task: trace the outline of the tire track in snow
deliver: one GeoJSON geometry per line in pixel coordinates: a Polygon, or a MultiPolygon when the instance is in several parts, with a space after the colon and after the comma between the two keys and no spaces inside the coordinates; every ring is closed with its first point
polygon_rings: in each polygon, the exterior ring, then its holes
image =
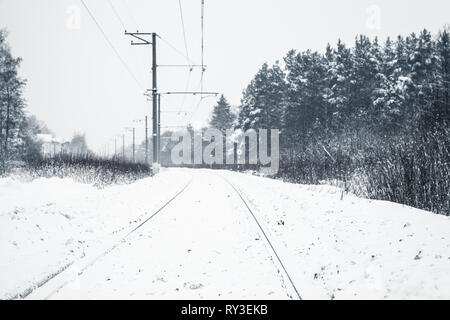
{"type": "Polygon", "coordinates": [[[222,176],[215,174],[220,177],[235,191],[238,196],[242,201],[251,215],[264,236],[271,249],[284,272],[287,277],[299,300],[302,300],[301,296],[291,277],[281,259],[272,243],[263,228],[256,216],[250,207],[245,200],[241,193],[229,180],[222,176]]]}

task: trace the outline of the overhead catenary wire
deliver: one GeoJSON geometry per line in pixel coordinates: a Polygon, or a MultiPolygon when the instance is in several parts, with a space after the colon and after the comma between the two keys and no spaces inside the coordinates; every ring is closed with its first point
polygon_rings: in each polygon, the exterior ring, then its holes
{"type": "Polygon", "coordinates": [[[201,64],[203,67],[202,66],[201,79],[201,91],[203,91],[203,79],[205,70],[204,65],[204,5],[204,0],[201,0],[201,64]]]}
{"type": "MultiPolygon", "coordinates": [[[[186,83],[185,87],[185,91],[187,91],[189,89],[192,72],[192,69],[190,69],[189,72],[186,83]]],[[[177,114],[180,114],[182,110],[183,108],[184,110],[185,99],[186,101],[186,95],[183,95],[182,100],[180,106],[180,107],[177,114]]]]}
{"type": "MultiPolygon", "coordinates": [[[[192,120],[192,119],[197,112],[199,108],[201,101],[202,103],[202,98],[201,96],[198,102],[195,107],[189,115],[189,118],[187,122],[186,126],[189,125],[192,120]]],[[[197,90],[202,87],[201,86],[202,79],[200,79],[200,80],[196,88],[198,88],[195,90],[197,90]]],[[[188,116],[188,113],[184,114],[187,116],[188,116]]]]}
{"type": "Polygon", "coordinates": [[[178,49],[172,44],[164,38],[159,35],[156,36],[181,56],[187,60],[189,64],[197,65],[196,64],[192,59],[185,55],[182,51],[178,49]]]}
{"type": "MultiPolygon", "coordinates": [[[[204,60],[204,0],[201,0],[201,64],[202,68],[201,73],[199,84],[200,89],[200,93],[204,91],[204,74],[206,70],[205,71],[204,60]]],[[[199,109],[200,105],[204,98],[202,94],[196,106],[190,116],[188,121],[188,125],[192,120],[194,116],[195,116],[199,109]]]]}
{"type": "MultiPolygon", "coordinates": [[[[187,42],[186,32],[184,20],[183,11],[181,0],[178,0],[180,15],[182,29],[185,48],[185,52],[187,60],[189,61],[190,60],[188,47],[187,42]]],[[[185,91],[187,91],[189,87],[192,73],[193,69],[193,65],[191,64],[188,75],[185,87],[185,91]]],[[[177,114],[180,114],[182,110],[184,107],[186,96],[183,96],[181,101],[179,110],[177,114]]],[[[200,66],[203,68],[203,65],[200,66]]]]}
{"type": "Polygon", "coordinates": [[[189,58],[189,54],[187,42],[185,26],[184,22],[183,11],[181,1],[182,0],[178,0],[179,6],[180,15],[182,28],[184,41],[186,57],[189,58]]]}
{"type": "MultiPolygon", "coordinates": [[[[204,19],[205,13],[204,9],[205,5],[205,1],[201,0],[201,65],[200,63],[201,70],[201,74],[199,83],[198,87],[200,88],[200,98],[198,102],[190,114],[186,112],[185,115],[189,117],[188,123],[190,123],[200,107],[201,103],[205,97],[203,93],[204,91],[204,74],[206,70],[204,62],[204,51],[205,47],[204,34],[204,19]]],[[[184,22],[183,12],[181,2],[181,0],[178,1],[179,7],[180,15],[183,32],[183,36],[185,47],[185,53],[183,53],[168,41],[164,39],[158,35],[160,39],[174,50],[180,55],[184,57],[192,66],[195,64],[189,56],[187,44],[186,32],[184,22]]],[[[189,73],[185,89],[186,92],[189,87],[193,67],[191,67],[189,73]]],[[[180,106],[178,114],[179,115],[184,107],[185,97],[183,97],[180,106]]]]}
{"type": "Polygon", "coordinates": [[[202,96],[196,106],[194,110],[191,114],[189,119],[188,124],[192,121],[193,117],[195,116],[198,111],[200,107],[201,102],[205,99],[208,98],[216,97],[216,94],[210,93],[205,93],[209,95],[207,96],[202,96]]]}
{"type": "MultiPolygon", "coordinates": [[[[195,116],[198,111],[200,107],[201,102],[205,99],[209,97],[213,97],[217,96],[217,93],[204,93],[208,95],[206,96],[205,97],[202,93],[199,100],[196,106],[190,115],[188,122],[188,125],[192,120],[194,116],[195,116]]],[[[201,92],[204,92],[202,86],[203,78],[201,78],[197,87],[197,88],[199,87],[201,88],[201,92]]]]}
{"type": "MultiPolygon", "coordinates": [[[[157,34],[155,34],[159,39],[187,61],[186,65],[179,64],[165,65],[159,65],[162,67],[188,67],[189,69],[185,86],[185,93],[189,89],[194,67],[201,67],[201,74],[199,84],[200,91],[199,93],[200,99],[196,105],[190,113],[186,112],[185,111],[184,116],[188,116],[190,122],[197,112],[202,102],[206,97],[204,93],[204,76],[206,69],[204,62],[205,41],[204,40],[204,11],[205,1],[201,0],[201,64],[196,64],[189,54],[189,50],[188,46],[182,2],[178,0],[178,6],[181,23],[183,40],[184,40],[184,53],[169,41],[157,34]]],[[[121,25],[125,28],[125,24],[124,21],[111,0],[108,0],[110,6],[121,25]]],[[[186,97],[183,97],[181,101],[179,111],[176,113],[180,115],[185,106],[186,97]]],[[[111,42],[107,41],[113,49],[115,49],[111,42]]],[[[116,49],[114,50],[120,58],[121,58],[116,49]]],[[[106,34],[102,32],[108,41],[106,34]]],[[[124,4],[126,7],[125,0],[122,0],[124,4]]],[[[97,24],[102,31],[103,31],[98,23],[97,24]]],[[[131,71],[127,65],[127,70],[131,71]]],[[[93,20],[95,20],[92,14],[93,20]]],[[[87,7],[84,2],[85,7],[87,7]]]]}
{"type": "Polygon", "coordinates": [[[145,90],[144,87],[133,73],[130,68],[121,56],[110,40],[101,26],[93,14],[88,7],[84,0],[80,0],[82,4],[97,27],[110,47],[118,58],[119,60],[141,90],[145,90]]]}
{"type": "Polygon", "coordinates": [[[108,2],[110,6],[116,17],[122,26],[125,31],[126,29],[125,25],[122,19],[118,13],[111,0],[108,0],[108,2]]]}

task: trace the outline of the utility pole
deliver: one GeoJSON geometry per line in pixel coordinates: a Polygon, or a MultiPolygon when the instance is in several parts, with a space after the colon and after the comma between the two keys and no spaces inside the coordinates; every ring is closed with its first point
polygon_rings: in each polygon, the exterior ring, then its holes
{"type": "Polygon", "coordinates": [[[157,142],[158,134],[158,128],[157,121],[158,117],[157,110],[157,55],[157,48],[156,41],[157,33],[150,33],[130,32],[125,31],[125,35],[131,36],[140,42],[135,42],[131,41],[131,45],[152,45],[152,101],[153,105],[152,107],[153,123],[152,128],[153,154],[152,152],[153,163],[159,163],[159,159],[158,140],[157,142]],[[151,41],[146,40],[144,36],[151,36],[151,41]]]}
{"type": "Polygon", "coordinates": [[[135,127],[125,127],[125,131],[128,132],[132,131],[132,160],[134,164],[135,162],[135,127]]]}
{"type": "Polygon", "coordinates": [[[125,134],[123,134],[122,137],[123,142],[122,145],[122,157],[124,163],[125,161],[125,134]]]}
{"type": "Polygon", "coordinates": [[[137,162],[136,161],[135,154],[135,128],[134,126],[132,132],[133,130],[133,163],[137,162]]]}
{"type": "Polygon", "coordinates": [[[159,142],[157,139],[158,131],[157,122],[157,118],[160,119],[157,115],[157,80],[156,47],[156,33],[152,33],[153,52],[152,57],[152,87],[153,109],[152,111],[153,115],[153,156],[154,154],[153,162],[159,163],[159,148],[158,150],[159,142]]]}
{"type": "MultiPolygon", "coordinates": [[[[152,125],[152,164],[160,163],[160,130],[161,126],[160,115],[160,95],[157,88],[157,43],[156,38],[159,37],[156,33],[142,33],[138,31],[134,32],[129,32],[125,31],[125,35],[128,35],[135,39],[131,40],[131,45],[152,45],[152,125]],[[145,38],[151,36],[151,42],[145,38]],[[136,42],[133,40],[139,40],[136,42]]],[[[202,67],[202,78],[205,71],[205,67],[203,59],[203,38],[202,40],[202,64],[200,65],[191,64],[187,65],[160,65],[163,67],[189,67],[191,70],[195,67],[202,67]]],[[[215,95],[219,94],[214,92],[213,93],[203,92],[203,83],[200,92],[169,92],[164,94],[200,95],[203,99],[203,95],[215,95]]],[[[203,31],[203,12],[204,0],[202,0],[202,33],[203,31]]]]}
{"type": "Polygon", "coordinates": [[[114,157],[116,160],[117,156],[117,137],[114,138],[115,153],[114,157]]]}
{"type": "Polygon", "coordinates": [[[145,116],[145,163],[148,164],[148,116],[145,116]]]}
{"type": "Polygon", "coordinates": [[[161,125],[160,117],[161,111],[160,107],[161,105],[161,96],[162,95],[158,94],[158,120],[157,137],[157,141],[158,145],[157,146],[158,154],[158,158],[159,164],[161,160],[160,157],[161,148],[160,147],[160,137],[161,131],[160,133],[161,125]]]}
{"type": "MultiPolygon", "coordinates": [[[[141,123],[144,121],[145,127],[145,163],[148,164],[148,116],[145,116],[144,120],[141,120],[143,119],[133,120],[133,123],[141,123]]],[[[135,127],[133,127],[133,154],[135,154],[135,127]]],[[[135,156],[132,157],[135,159],[135,156]]]]}

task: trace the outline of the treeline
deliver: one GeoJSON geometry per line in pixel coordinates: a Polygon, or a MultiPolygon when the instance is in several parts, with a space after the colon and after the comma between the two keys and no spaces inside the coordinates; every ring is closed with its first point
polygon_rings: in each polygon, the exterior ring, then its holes
{"type": "MultiPolygon", "coordinates": [[[[335,46],[328,45],[324,53],[309,50],[304,52],[290,51],[283,60],[272,65],[264,64],[244,91],[239,111],[233,126],[244,129],[281,129],[280,170],[278,176],[290,181],[314,184],[333,181],[339,184],[346,190],[371,198],[398,202],[444,214],[450,214],[450,106],[449,98],[450,72],[450,40],[448,27],[435,36],[426,30],[406,37],[399,36],[394,40],[388,39],[383,43],[362,35],[357,37],[353,46],[349,47],[339,40],[335,46]]],[[[211,125],[216,127],[227,126],[232,116],[229,110],[222,108],[226,101],[222,98],[214,110],[211,125]]]]}
{"type": "Polygon", "coordinates": [[[264,64],[243,94],[238,122],[239,126],[245,128],[280,128],[285,136],[284,145],[296,147],[306,142],[312,137],[333,136],[347,131],[357,132],[362,129],[381,136],[403,133],[409,134],[414,130],[425,132],[448,125],[450,118],[449,105],[450,57],[450,44],[449,33],[446,29],[434,37],[425,29],[419,35],[413,34],[405,38],[400,36],[394,41],[388,38],[382,46],[376,38],[372,41],[367,36],[358,36],[353,47],[348,47],[339,40],[335,47],[328,45],[324,54],[308,50],[304,52],[290,51],[284,59],[283,68],[279,62],[272,66],[264,64]]]}
{"type": "Polygon", "coordinates": [[[40,147],[34,138],[39,128],[35,118],[28,118],[25,113],[25,101],[23,97],[23,92],[26,82],[18,76],[18,69],[22,60],[12,56],[10,48],[6,42],[6,31],[0,29],[0,174],[4,174],[9,166],[13,166],[15,162],[30,159],[40,154],[40,147]]]}
{"type": "Polygon", "coordinates": [[[41,177],[48,178],[52,177],[69,178],[79,182],[91,184],[96,187],[101,188],[115,184],[124,184],[131,183],[143,178],[153,176],[151,167],[147,164],[139,163],[133,163],[129,161],[123,161],[120,159],[114,159],[97,156],[91,153],[73,153],[69,154],[60,154],[50,157],[46,157],[28,162],[27,166],[19,173],[26,178],[31,179],[41,177]]]}
{"type": "Polygon", "coordinates": [[[152,175],[151,169],[148,165],[132,163],[126,159],[111,159],[96,156],[89,149],[84,135],[75,133],[72,139],[66,142],[56,141],[52,133],[43,122],[38,120],[35,116],[26,114],[26,102],[22,93],[27,82],[18,75],[21,59],[13,57],[11,50],[6,41],[7,34],[5,30],[0,30],[0,176],[8,174],[14,169],[21,168],[21,170],[15,170],[15,175],[22,175],[26,178],[47,177],[70,177],[82,182],[91,183],[99,187],[117,183],[128,183],[140,178],[152,175]]]}

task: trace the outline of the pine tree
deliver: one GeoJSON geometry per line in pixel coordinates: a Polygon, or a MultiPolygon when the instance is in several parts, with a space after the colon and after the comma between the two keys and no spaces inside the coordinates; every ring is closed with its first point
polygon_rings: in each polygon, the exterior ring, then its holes
{"type": "Polygon", "coordinates": [[[317,129],[321,132],[325,131],[329,125],[330,112],[329,105],[326,99],[329,88],[327,77],[327,68],[324,57],[316,52],[307,51],[302,53],[297,53],[291,50],[285,58],[287,77],[286,109],[284,115],[283,123],[284,127],[283,134],[289,136],[291,143],[297,141],[306,140],[309,132],[317,129]]]}
{"type": "Polygon", "coordinates": [[[329,91],[326,96],[326,99],[333,111],[333,117],[332,126],[338,131],[342,131],[345,124],[349,118],[351,113],[351,99],[353,88],[356,82],[353,78],[352,71],[354,62],[352,56],[351,50],[347,48],[343,42],[339,38],[337,45],[328,61],[328,71],[329,91]]]}
{"type": "Polygon", "coordinates": [[[223,133],[228,129],[232,128],[234,120],[235,120],[235,116],[231,110],[231,106],[222,94],[217,103],[214,107],[211,120],[210,122],[210,126],[219,130],[223,133]]]}
{"type": "Polygon", "coordinates": [[[450,34],[448,28],[440,32],[436,45],[437,67],[436,90],[435,99],[433,107],[433,115],[435,123],[450,126],[450,34]]]}
{"type": "Polygon", "coordinates": [[[405,78],[402,64],[398,62],[403,59],[398,54],[403,55],[403,39],[399,37],[397,44],[394,43],[388,38],[385,43],[382,54],[382,58],[380,62],[380,69],[377,76],[379,80],[378,87],[375,93],[375,99],[373,103],[373,109],[372,120],[374,123],[374,129],[386,133],[392,133],[401,128],[402,120],[402,110],[404,106],[405,98],[404,92],[405,88],[405,78]]]}
{"type": "Polygon", "coordinates": [[[353,50],[353,64],[351,80],[352,85],[351,92],[349,99],[349,116],[352,122],[352,127],[356,127],[370,125],[379,114],[372,107],[380,81],[382,80],[380,67],[381,63],[381,53],[377,38],[372,43],[368,37],[361,35],[356,39],[355,46],[353,50]]]}
{"type": "Polygon", "coordinates": [[[245,130],[252,128],[255,129],[280,129],[282,122],[282,116],[284,109],[284,98],[286,85],[284,73],[278,62],[270,68],[266,62],[255,76],[249,85],[244,91],[241,103],[241,108],[239,113],[238,122],[239,126],[245,130]]]}
{"type": "Polygon", "coordinates": [[[436,65],[437,59],[434,53],[434,44],[431,35],[427,30],[423,30],[419,37],[416,49],[414,53],[412,73],[412,79],[416,86],[416,91],[415,100],[418,120],[427,128],[431,125],[429,122],[432,117],[432,113],[434,94],[434,89],[436,85],[436,65]]]}
{"type": "Polygon", "coordinates": [[[21,159],[20,149],[24,142],[23,135],[19,134],[26,120],[24,111],[25,103],[23,96],[23,89],[25,85],[25,81],[18,76],[18,69],[21,62],[21,58],[14,58],[11,53],[10,49],[6,42],[6,32],[0,29],[0,151],[0,171],[4,172],[7,168],[9,162],[21,159]]]}
{"type": "Polygon", "coordinates": [[[72,154],[81,155],[85,155],[89,153],[90,152],[87,145],[86,139],[84,134],[81,134],[75,133],[70,143],[70,149],[72,154]]]}

